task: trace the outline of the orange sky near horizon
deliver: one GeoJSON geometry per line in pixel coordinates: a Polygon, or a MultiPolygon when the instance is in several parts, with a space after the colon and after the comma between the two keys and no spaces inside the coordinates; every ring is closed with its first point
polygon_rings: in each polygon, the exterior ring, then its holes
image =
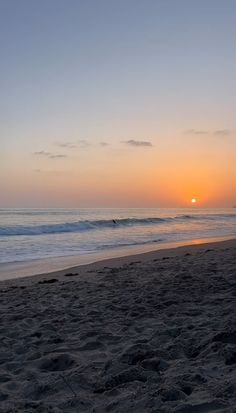
{"type": "Polygon", "coordinates": [[[221,144],[217,151],[205,142],[203,152],[209,154],[204,156],[197,143],[192,142],[191,147],[186,147],[186,136],[179,137],[177,145],[170,150],[171,140],[160,148],[156,139],[152,147],[130,147],[118,142],[103,148],[92,147],[79,149],[74,148],[69,150],[66,158],[51,159],[46,156],[36,155],[31,152],[24,155],[20,152],[15,153],[11,158],[2,162],[3,170],[1,181],[2,206],[34,207],[38,206],[47,207],[144,207],[193,207],[191,199],[196,197],[197,201],[195,208],[204,207],[230,207],[234,205],[236,197],[236,175],[234,165],[234,152],[225,149],[225,143],[221,144]],[[209,151],[213,153],[210,158],[209,151]]]}

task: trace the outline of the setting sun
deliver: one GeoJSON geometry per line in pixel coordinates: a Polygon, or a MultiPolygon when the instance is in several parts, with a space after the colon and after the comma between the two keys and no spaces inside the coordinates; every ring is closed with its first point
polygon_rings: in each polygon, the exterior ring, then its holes
{"type": "Polygon", "coordinates": [[[197,200],[196,198],[192,198],[191,201],[192,204],[194,204],[198,201],[197,200]]]}

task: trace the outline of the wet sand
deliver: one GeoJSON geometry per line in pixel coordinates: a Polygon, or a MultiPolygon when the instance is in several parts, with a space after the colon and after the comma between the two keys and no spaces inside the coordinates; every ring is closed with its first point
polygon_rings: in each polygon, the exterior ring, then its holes
{"type": "Polygon", "coordinates": [[[213,412],[236,413],[236,240],[215,243],[195,245],[102,261],[49,274],[0,282],[0,300],[1,316],[0,339],[0,413],[31,412],[42,413],[92,412],[96,413],[111,412],[202,413],[213,412]]]}

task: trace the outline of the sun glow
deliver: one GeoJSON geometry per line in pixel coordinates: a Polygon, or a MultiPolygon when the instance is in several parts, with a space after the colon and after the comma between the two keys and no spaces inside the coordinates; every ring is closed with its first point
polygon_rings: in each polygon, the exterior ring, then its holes
{"type": "Polygon", "coordinates": [[[196,204],[197,203],[197,199],[196,198],[192,198],[191,201],[192,204],[196,204]]]}

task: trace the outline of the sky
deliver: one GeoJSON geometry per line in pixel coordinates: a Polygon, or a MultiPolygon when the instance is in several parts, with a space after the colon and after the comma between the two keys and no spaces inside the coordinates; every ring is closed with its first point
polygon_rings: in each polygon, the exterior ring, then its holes
{"type": "Polygon", "coordinates": [[[59,0],[0,0],[0,207],[189,207],[193,198],[197,199],[196,207],[230,207],[236,204],[236,55],[235,50],[236,28],[236,0],[59,0]]]}

